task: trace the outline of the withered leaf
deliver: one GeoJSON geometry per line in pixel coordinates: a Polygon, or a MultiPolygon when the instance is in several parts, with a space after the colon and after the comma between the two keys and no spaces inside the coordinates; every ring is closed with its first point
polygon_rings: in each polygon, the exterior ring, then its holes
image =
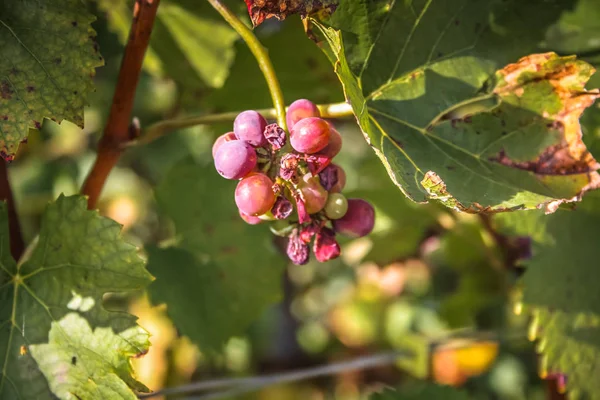
{"type": "Polygon", "coordinates": [[[274,17],[280,20],[285,19],[288,15],[299,14],[304,18],[309,15],[324,13],[326,16],[334,12],[339,0],[245,0],[252,22],[255,27],[259,25],[267,19],[274,17]]]}

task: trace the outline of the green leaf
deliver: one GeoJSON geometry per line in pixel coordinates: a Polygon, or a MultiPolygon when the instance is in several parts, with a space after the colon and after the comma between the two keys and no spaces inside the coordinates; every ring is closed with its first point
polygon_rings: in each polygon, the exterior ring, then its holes
{"type": "Polygon", "coordinates": [[[537,351],[541,353],[540,361],[540,375],[544,378],[547,374],[556,373],[563,373],[567,375],[566,384],[569,399],[600,399],[600,382],[592,377],[600,367],[600,316],[593,314],[573,314],[556,311],[551,311],[545,308],[539,308],[534,311],[534,319],[532,323],[534,327],[531,339],[538,339],[537,351]]]}
{"type": "MultiPolygon", "coordinates": [[[[120,368],[89,370],[87,378],[101,384],[111,385],[117,381],[108,375],[116,373],[126,385],[140,391],[144,386],[134,381],[125,365],[133,353],[141,354],[147,351],[148,345],[132,315],[107,311],[102,306],[103,295],[109,292],[123,292],[141,289],[152,280],[135,248],[120,239],[120,226],[114,221],[99,216],[97,212],[87,210],[87,201],[83,196],[60,197],[48,206],[42,218],[39,239],[29,258],[17,264],[9,254],[7,210],[5,203],[0,203],[0,339],[0,398],[8,400],[17,399],[53,399],[52,391],[70,390],[70,383],[62,386],[61,372],[48,364],[48,355],[54,351],[40,346],[48,342],[52,327],[55,333],[58,326],[75,323],[65,315],[78,312],[97,333],[110,331],[125,340],[136,338],[132,343],[138,350],[112,354],[111,364],[117,363],[120,368]],[[45,363],[41,372],[31,354],[33,345],[37,345],[39,360],[45,363]]],[[[81,360],[89,359],[89,351],[98,345],[89,341],[84,330],[69,333],[73,344],[71,356],[81,360]]],[[[51,342],[61,339],[55,336],[50,338],[51,342]]]]}
{"type": "Polygon", "coordinates": [[[540,359],[541,376],[551,373],[563,373],[567,375],[567,388],[571,398],[600,399],[598,381],[590,378],[599,367],[600,354],[600,297],[597,286],[600,275],[596,263],[600,255],[597,239],[600,234],[600,192],[595,191],[588,194],[574,210],[559,209],[556,213],[546,216],[540,210],[523,213],[498,215],[494,220],[503,232],[520,236],[530,234],[532,238],[532,258],[523,262],[526,270],[522,278],[523,288],[523,302],[533,315],[530,330],[530,340],[538,339],[538,351],[543,355],[540,359]]]}
{"type": "Polygon", "coordinates": [[[367,140],[384,163],[392,179],[408,197],[419,202],[435,199],[454,209],[471,212],[531,208],[560,201],[577,198],[586,190],[598,184],[597,164],[584,147],[577,121],[582,111],[593,102],[595,95],[580,96],[593,70],[587,63],[548,54],[521,59],[518,64],[505,65],[534,51],[545,30],[572,2],[564,1],[479,1],[475,0],[391,2],[386,0],[370,1],[343,0],[327,25],[314,21],[326,43],[326,49],[367,140]]]}
{"type": "MultiPolygon", "coordinates": [[[[238,37],[234,30],[220,17],[207,1],[177,0],[163,0],[160,5],[144,66],[147,71],[158,77],[168,76],[187,88],[220,87],[224,84],[235,55],[234,44],[238,37]]],[[[133,7],[132,2],[124,2],[120,0],[99,0],[98,3],[101,10],[107,13],[111,30],[117,33],[121,42],[125,43],[128,35],[133,7]]]]}
{"type": "Polygon", "coordinates": [[[531,211],[515,215],[509,214],[497,216],[495,220],[504,232],[523,236],[532,234],[532,259],[523,261],[526,271],[521,279],[525,289],[523,295],[523,302],[529,305],[563,311],[567,313],[592,313],[600,315],[600,294],[595,283],[600,281],[600,271],[596,266],[596,261],[600,256],[600,250],[597,239],[600,234],[600,192],[595,191],[588,194],[575,210],[560,209],[554,214],[545,217],[542,211],[531,211]]]}
{"type": "Polygon", "coordinates": [[[187,159],[174,166],[156,190],[156,199],[161,210],[174,221],[178,242],[177,246],[164,249],[149,247],[148,269],[158,278],[148,289],[153,302],[167,304],[169,314],[178,328],[204,349],[217,349],[232,336],[241,335],[266,307],[281,299],[281,276],[285,263],[273,247],[271,234],[266,226],[249,226],[240,218],[234,203],[235,182],[226,181],[217,174],[212,165],[200,165],[187,159]]]}
{"type": "Polygon", "coordinates": [[[558,22],[549,29],[545,38],[545,47],[549,49],[563,53],[570,54],[577,53],[582,55],[586,55],[591,52],[597,52],[600,47],[600,9],[596,0],[579,0],[576,6],[572,11],[568,11],[563,14],[558,22]]]}
{"type": "Polygon", "coordinates": [[[90,24],[95,20],[81,0],[44,0],[34,1],[1,2],[0,7],[0,46],[2,53],[0,64],[0,147],[0,155],[11,160],[20,142],[26,139],[30,127],[40,128],[44,116],[59,122],[66,118],[83,128],[83,111],[88,93],[94,89],[92,79],[96,67],[104,64],[94,40],[95,33],[90,24]]]}
{"type": "Polygon", "coordinates": [[[451,400],[468,400],[469,398],[466,392],[458,389],[447,386],[443,386],[431,383],[421,383],[405,389],[399,389],[398,391],[389,389],[381,393],[370,396],[369,400],[432,400],[436,399],[451,400]]]}
{"type": "Polygon", "coordinates": [[[130,390],[129,386],[141,389],[146,389],[131,378],[132,370],[129,358],[145,353],[150,346],[148,333],[139,326],[132,327],[116,335],[111,328],[96,328],[93,332],[87,320],[76,313],[69,313],[59,321],[52,322],[48,344],[30,345],[31,353],[44,375],[48,377],[51,389],[60,398],[99,399],[129,399],[134,400],[138,397],[130,390]]]}

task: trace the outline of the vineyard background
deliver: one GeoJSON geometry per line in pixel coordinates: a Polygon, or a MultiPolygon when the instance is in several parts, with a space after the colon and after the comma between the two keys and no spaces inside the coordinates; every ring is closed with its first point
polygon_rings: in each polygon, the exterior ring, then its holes
{"type": "MultiPolygon", "coordinates": [[[[597,280],[600,193],[589,191],[571,212],[566,205],[550,216],[539,210],[494,214],[459,213],[436,201],[421,205],[411,201],[398,189],[348,111],[332,121],[343,136],[343,149],[335,161],[347,171],[346,196],[365,198],[376,207],[376,230],[366,238],[342,240],[342,258],[324,264],[312,261],[306,266],[292,266],[282,255],[285,244],[264,226],[248,226],[238,217],[232,194],[236,183],[220,179],[212,164],[211,148],[215,137],[231,130],[232,120],[166,131],[155,140],[144,144],[144,133],[160,121],[200,114],[205,115],[272,107],[271,96],[255,60],[246,46],[206,1],[162,0],[135,98],[133,113],[141,125],[141,143],[132,141],[111,173],[97,205],[100,213],[123,225],[123,240],[141,248],[149,272],[156,278],[146,290],[105,295],[105,307],[129,312],[140,318],[137,323],[151,334],[149,353],[132,361],[137,379],[153,390],[223,377],[238,378],[304,369],[377,354],[398,355],[398,363],[387,360],[375,366],[299,382],[271,385],[227,398],[272,400],[321,399],[511,399],[558,399],[564,396],[563,372],[574,397],[600,398],[600,385],[596,379],[600,353],[597,280]],[[398,393],[371,394],[394,386],[398,393]]],[[[85,5],[99,18],[92,24],[104,66],[96,70],[95,90],[88,95],[83,130],[68,120],[59,125],[46,118],[28,136],[8,170],[26,244],[36,239],[49,201],[78,193],[95,158],[96,146],[106,122],[131,20],[132,1],[100,0],[85,5]]],[[[269,52],[286,100],[307,98],[321,105],[345,102],[341,83],[325,53],[307,37],[297,14],[281,22],[270,18],[254,31],[269,52]]],[[[522,5],[522,13],[530,17],[539,40],[523,54],[517,48],[512,62],[531,53],[573,54],[594,66],[600,66],[600,4],[595,0],[555,1],[536,19],[543,0],[522,5]]],[[[589,106],[582,118],[583,139],[591,153],[600,158],[600,105],[589,106]]],[[[244,1],[225,1],[237,15],[249,22],[244,1]]],[[[600,74],[593,75],[585,87],[600,88],[600,74]]]]}

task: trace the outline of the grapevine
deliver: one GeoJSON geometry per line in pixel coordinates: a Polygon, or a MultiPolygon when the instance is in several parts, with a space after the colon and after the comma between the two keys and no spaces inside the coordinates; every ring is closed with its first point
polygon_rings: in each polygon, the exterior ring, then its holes
{"type": "Polygon", "coordinates": [[[0,400],[133,400],[163,396],[209,400],[250,395],[263,400],[295,399],[436,400],[499,399],[600,400],[600,267],[600,103],[600,2],[596,0],[408,0],[90,0],[19,0],[0,4],[0,400]]]}

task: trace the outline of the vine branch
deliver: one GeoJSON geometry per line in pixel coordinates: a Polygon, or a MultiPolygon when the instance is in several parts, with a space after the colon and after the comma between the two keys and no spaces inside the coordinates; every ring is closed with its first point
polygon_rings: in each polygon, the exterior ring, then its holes
{"type": "Polygon", "coordinates": [[[0,200],[6,201],[7,205],[9,230],[9,237],[11,254],[16,261],[20,259],[24,251],[25,246],[21,231],[20,225],[16,211],[14,200],[8,177],[8,167],[6,162],[2,161],[0,164],[0,200]]]}
{"type": "MultiPolygon", "coordinates": [[[[215,114],[163,120],[152,125],[147,128],[139,139],[132,140],[123,144],[123,147],[131,147],[150,143],[176,130],[199,125],[208,125],[217,123],[233,121],[240,111],[228,112],[215,114]]],[[[344,102],[338,103],[318,105],[322,118],[339,118],[352,116],[352,107],[348,104],[344,102]]],[[[273,108],[268,109],[263,109],[255,110],[268,119],[277,119],[277,110],[273,108]]]]}
{"type": "Polygon", "coordinates": [[[262,45],[251,29],[247,26],[219,0],[208,0],[213,7],[242,38],[245,42],[256,59],[261,70],[264,76],[270,92],[275,110],[276,110],[277,120],[280,127],[286,130],[285,109],[285,103],[282,91],[267,50],[262,45]]]}
{"type": "Polygon", "coordinates": [[[142,399],[164,395],[183,394],[193,393],[205,390],[229,388],[219,392],[209,393],[193,398],[199,400],[206,400],[227,397],[231,397],[256,390],[270,385],[288,383],[324,376],[333,375],[356,370],[362,370],[375,367],[394,364],[399,357],[408,357],[412,355],[404,351],[393,351],[378,354],[370,355],[326,365],[283,373],[246,378],[220,379],[202,382],[198,382],[162,390],[138,396],[142,399]]]}
{"type": "Polygon", "coordinates": [[[109,115],[102,137],[98,145],[98,153],[97,158],[83,185],[81,192],[88,196],[88,208],[94,209],[110,172],[116,164],[123,150],[122,144],[131,140],[130,126],[133,103],[145,53],[148,45],[160,0],[136,0],[133,11],[133,18],[128,40],[124,53],[109,115]]]}
{"type": "MultiPolygon", "coordinates": [[[[268,386],[305,380],[318,377],[334,375],[350,371],[354,371],[395,364],[398,359],[409,359],[415,357],[412,351],[404,349],[397,350],[362,356],[352,359],[304,369],[268,375],[240,378],[227,378],[202,381],[159,390],[151,393],[138,395],[139,399],[144,399],[161,396],[192,394],[202,392],[206,393],[193,397],[185,397],[189,400],[208,400],[220,398],[231,398],[246,393],[258,390],[268,386]]],[[[524,339],[524,332],[518,331],[502,333],[487,331],[457,330],[442,338],[438,338],[430,341],[430,354],[434,353],[439,346],[447,347],[447,343],[456,339],[465,339],[460,341],[456,341],[452,347],[454,349],[468,347],[476,342],[493,340],[491,341],[503,342],[524,339]]]]}

